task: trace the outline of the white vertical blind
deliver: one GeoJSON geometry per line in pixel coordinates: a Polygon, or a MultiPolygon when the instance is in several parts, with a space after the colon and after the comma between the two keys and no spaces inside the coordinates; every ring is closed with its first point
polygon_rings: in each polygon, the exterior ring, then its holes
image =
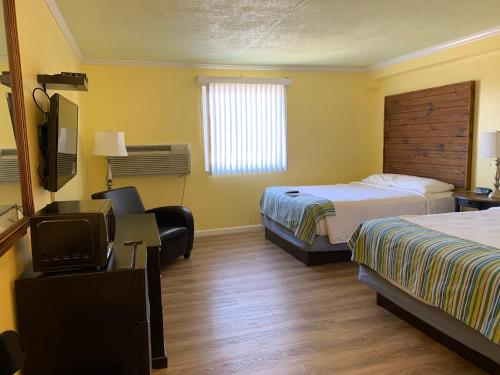
{"type": "Polygon", "coordinates": [[[287,170],[286,115],[286,92],[284,84],[266,83],[236,83],[210,83],[202,85],[202,116],[204,133],[205,155],[205,165],[206,171],[214,175],[260,173],[282,171],[287,170]]]}

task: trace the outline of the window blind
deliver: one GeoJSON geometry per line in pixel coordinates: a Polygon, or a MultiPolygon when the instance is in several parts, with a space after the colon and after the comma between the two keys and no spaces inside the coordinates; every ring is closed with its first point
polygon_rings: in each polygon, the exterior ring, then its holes
{"type": "Polygon", "coordinates": [[[202,84],[202,112],[205,153],[205,170],[214,175],[261,173],[283,171],[287,170],[286,115],[286,93],[285,84],[275,83],[246,83],[236,82],[230,83],[213,82],[202,84]]]}

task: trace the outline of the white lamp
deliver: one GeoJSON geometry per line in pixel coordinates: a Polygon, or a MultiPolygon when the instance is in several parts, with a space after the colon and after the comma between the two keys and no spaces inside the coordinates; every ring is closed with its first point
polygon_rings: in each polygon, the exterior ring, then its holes
{"type": "Polygon", "coordinates": [[[483,158],[495,158],[496,169],[494,186],[495,190],[488,196],[491,198],[500,198],[500,190],[499,192],[500,184],[500,131],[489,131],[481,134],[480,156],[483,158]]]}
{"type": "Polygon", "coordinates": [[[104,132],[95,132],[95,140],[93,154],[99,156],[103,156],[107,157],[107,161],[108,167],[107,171],[106,182],[109,191],[112,187],[112,175],[111,166],[112,162],[111,157],[122,156],[128,156],[125,140],[124,132],[119,132],[108,131],[104,132]]]}

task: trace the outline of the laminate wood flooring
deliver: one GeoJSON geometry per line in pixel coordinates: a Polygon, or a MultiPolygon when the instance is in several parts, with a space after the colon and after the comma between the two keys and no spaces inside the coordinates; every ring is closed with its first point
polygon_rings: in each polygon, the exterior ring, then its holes
{"type": "Polygon", "coordinates": [[[169,369],[153,371],[155,375],[223,374],[343,374],[347,375],[376,374],[482,374],[479,369],[441,345],[377,305],[374,292],[357,280],[357,266],[352,263],[333,264],[313,267],[306,266],[264,238],[263,231],[198,238],[190,260],[181,258],[163,270],[162,286],[166,345],[169,359],[169,369]]]}

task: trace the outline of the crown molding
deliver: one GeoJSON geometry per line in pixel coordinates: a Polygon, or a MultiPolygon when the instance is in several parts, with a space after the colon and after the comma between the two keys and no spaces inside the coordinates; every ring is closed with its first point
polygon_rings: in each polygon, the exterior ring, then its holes
{"type": "Polygon", "coordinates": [[[331,66],[301,65],[260,65],[226,64],[197,63],[141,60],[100,59],[84,58],[80,61],[84,65],[106,65],[129,66],[171,67],[184,68],[209,69],[220,70],[237,70],[260,71],[302,71],[313,72],[317,71],[332,72],[363,72],[368,71],[364,68],[331,66]]]}
{"type": "Polygon", "coordinates": [[[261,65],[225,64],[179,62],[124,59],[100,59],[84,57],[59,8],[57,4],[56,0],[44,0],[59,27],[81,64],[86,65],[148,66],[155,67],[170,67],[203,69],[228,70],[271,71],[337,72],[369,72],[399,64],[407,61],[436,53],[491,37],[500,35],[500,26],[496,27],[430,47],[365,67],[324,66],[308,65],[261,65]]]}
{"type": "Polygon", "coordinates": [[[67,41],[69,45],[74,52],[80,63],[84,60],[83,55],[77,43],[66,22],[57,4],[56,0],[44,0],[51,13],[53,17],[60,29],[67,41]]]}
{"type": "Polygon", "coordinates": [[[495,36],[500,35],[500,26],[499,26],[486,30],[460,38],[459,38],[424,49],[403,55],[399,57],[375,64],[367,67],[367,71],[373,71],[379,69],[388,67],[402,63],[407,61],[426,56],[460,46],[475,42],[484,39],[495,36]]]}

